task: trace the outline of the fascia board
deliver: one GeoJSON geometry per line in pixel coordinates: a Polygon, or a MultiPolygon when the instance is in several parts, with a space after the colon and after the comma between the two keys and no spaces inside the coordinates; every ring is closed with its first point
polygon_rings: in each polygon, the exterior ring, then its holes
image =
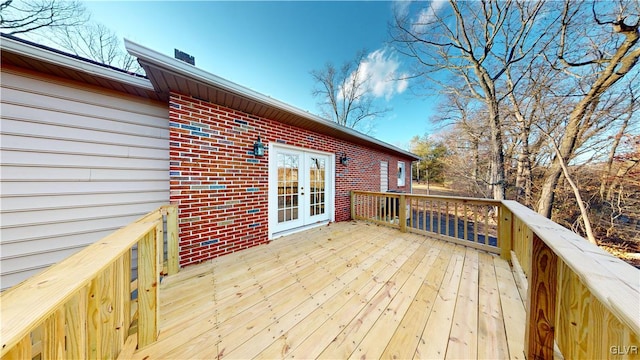
{"type": "Polygon", "coordinates": [[[11,39],[3,37],[0,41],[0,48],[5,51],[32,58],[58,66],[69,68],[73,70],[80,71],[91,75],[100,77],[138,87],[144,90],[154,91],[152,84],[148,79],[125,74],[121,72],[79,60],[43,49],[11,39]]]}
{"type": "Polygon", "coordinates": [[[303,118],[309,121],[318,123],[393,151],[404,155],[415,160],[421,159],[416,155],[379,140],[333,122],[286,103],[257,92],[241,85],[235,83],[203,70],[185,62],[175,59],[143,46],[135,43],[127,39],[124,39],[125,47],[129,54],[156,67],[175,74],[234,93],[246,98],[263,104],[292,114],[303,118]]]}

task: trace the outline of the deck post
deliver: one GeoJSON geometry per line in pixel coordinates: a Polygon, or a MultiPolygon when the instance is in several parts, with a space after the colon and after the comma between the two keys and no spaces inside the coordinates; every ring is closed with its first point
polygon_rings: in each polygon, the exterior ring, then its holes
{"type": "Polygon", "coordinates": [[[176,274],[179,270],[178,232],[177,215],[177,206],[169,206],[166,208],[167,214],[167,253],[168,271],[168,275],[176,274]]]}
{"type": "Polygon", "coordinates": [[[351,190],[350,193],[350,214],[351,220],[355,220],[356,219],[356,215],[355,202],[356,195],[355,191],[351,190]]]}
{"type": "Polygon", "coordinates": [[[162,208],[160,211],[160,222],[156,228],[156,237],[155,237],[157,244],[157,249],[156,254],[158,265],[158,270],[161,275],[165,275],[164,262],[164,231],[162,221],[163,216],[161,215],[164,211],[162,208]]]}
{"type": "Polygon", "coordinates": [[[510,262],[511,258],[511,251],[513,248],[513,215],[511,211],[503,204],[498,207],[498,244],[501,249],[501,258],[505,260],[510,262]]]}
{"type": "MultiPolygon", "coordinates": [[[[138,297],[139,307],[138,339],[139,349],[156,341],[158,334],[158,322],[159,318],[158,313],[159,293],[158,289],[159,285],[159,272],[157,260],[157,249],[156,231],[154,229],[148,233],[139,241],[138,272],[138,297]]],[[[159,224],[160,228],[163,225],[159,224]]]]}
{"type": "Polygon", "coordinates": [[[406,199],[405,194],[400,194],[399,205],[398,214],[400,230],[402,232],[407,232],[407,218],[406,203],[406,199]]]}
{"type": "Polygon", "coordinates": [[[556,311],[555,312],[557,284],[557,256],[547,245],[544,241],[534,234],[531,249],[531,274],[528,287],[526,315],[526,329],[524,349],[527,360],[542,359],[552,359],[554,355],[554,338],[556,311]]]}

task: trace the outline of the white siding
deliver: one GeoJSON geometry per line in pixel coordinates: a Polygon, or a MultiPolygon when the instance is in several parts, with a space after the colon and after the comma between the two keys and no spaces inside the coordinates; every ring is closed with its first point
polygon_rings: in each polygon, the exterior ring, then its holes
{"type": "Polygon", "coordinates": [[[55,79],[3,68],[0,95],[0,165],[0,194],[0,286],[5,289],[31,276],[169,201],[169,138],[167,105],[55,79]]]}

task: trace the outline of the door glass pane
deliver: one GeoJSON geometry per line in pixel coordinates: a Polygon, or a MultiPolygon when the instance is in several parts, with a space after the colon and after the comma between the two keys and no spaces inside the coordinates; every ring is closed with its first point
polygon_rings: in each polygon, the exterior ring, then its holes
{"type": "Polygon", "coordinates": [[[285,154],[277,153],[278,175],[278,222],[280,223],[298,219],[298,182],[299,160],[299,156],[292,154],[285,154]]]}
{"type": "Polygon", "coordinates": [[[309,199],[310,215],[320,215],[325,213],[324,199],[325,189],[325,180],[326,160],[323,158],[310,157],[309,172],[310,187],[309,192],[309,199]]]}

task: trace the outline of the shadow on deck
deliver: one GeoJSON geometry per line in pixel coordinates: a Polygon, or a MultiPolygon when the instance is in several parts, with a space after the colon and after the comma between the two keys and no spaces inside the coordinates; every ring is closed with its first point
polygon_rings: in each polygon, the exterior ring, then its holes
{"type": "Polygon", "coordinates": [[[184,269],[164,281],[160,293],[160,332],[158,341],[136,352],[134,358],[334,358],[501,358],[524,358],[523,345],[525,326],[525,310],[508,263],[494,255],[463,246],[362,222],[345,222],[331,224],[278,239],[265,246],[259,246],[184,269]]]}

